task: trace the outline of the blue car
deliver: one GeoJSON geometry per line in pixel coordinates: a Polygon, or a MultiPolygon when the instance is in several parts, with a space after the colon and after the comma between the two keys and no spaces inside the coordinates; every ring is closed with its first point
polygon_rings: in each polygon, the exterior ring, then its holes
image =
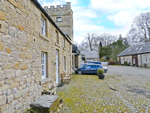
{"type": "Polygon", "coordinates": [[[103,68],[101,65],[97,64],[88,64],[87,66],[79,68],[74,72],[77,74],[97,74],[97,69],[102,68],[103,68]]]}

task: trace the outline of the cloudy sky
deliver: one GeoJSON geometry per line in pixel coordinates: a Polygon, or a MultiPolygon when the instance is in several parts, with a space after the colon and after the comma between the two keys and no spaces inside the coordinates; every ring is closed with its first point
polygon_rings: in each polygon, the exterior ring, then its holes
{"type": "Polygon", "coordinates": [[[117,35],[121,34],[124,36],[125,36],[129,29],[134,17],[141,13],[141,12],[150,11],[150,0],[38,0],[42,6],[58,5],[62,5],[66,3],[64,2],[71,2],[74,15],[74,41],[78,43],[81,43],[87,33],[95,33],[98,35],[102,34],[103,33],[109,33],[113,35],[117,35]]]}

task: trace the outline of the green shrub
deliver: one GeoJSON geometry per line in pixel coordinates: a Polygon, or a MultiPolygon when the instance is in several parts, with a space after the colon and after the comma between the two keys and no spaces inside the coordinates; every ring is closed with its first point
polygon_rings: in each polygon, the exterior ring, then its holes
{"type": "Polygon", "coordinates": [[[103,74],[104,72],[104,70],[100,68],[97,70],[97,74],[103,74]]]}
{"type": "Polygon", "coordinates": [[[109,61],[108,65],[120,65],[121,64],[120,61],[109,61]]]}
{"type": "Polygon", "coordinates": [[[100,62],[107,62],[109,60],[102,58],[101,57],[100,62]]]}
{"type": "Polygon", "coordinates": [[[128,66],[128,62],[126,60],[124,63],[125,66],[128,66]]]}

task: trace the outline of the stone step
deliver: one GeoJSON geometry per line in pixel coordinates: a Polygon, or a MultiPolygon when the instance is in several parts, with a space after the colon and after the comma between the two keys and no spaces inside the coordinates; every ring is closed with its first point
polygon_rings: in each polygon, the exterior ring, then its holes
{"type": "Polygon", "coordinates": [[[60,103],[61,105],[63,101],[61,100],[63,99],[58,99],[60,98],[56,95],[42,95],[39,99],[32,103],[30,105],[31,108],[38,111],[38,112],[49,113],[56,112],[59,108],[60,110],[59,106],[60,108],[60,103]]]}

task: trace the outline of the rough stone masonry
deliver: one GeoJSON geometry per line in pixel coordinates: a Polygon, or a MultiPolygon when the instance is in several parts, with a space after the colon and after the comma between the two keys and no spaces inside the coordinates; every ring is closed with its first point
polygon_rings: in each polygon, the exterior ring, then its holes
{"type": "Polygon", "coordinates": [[[72,46],[71,48],[72,43],[71,39],[67,38],[59,28],[55,24],[39,7],[35,2],[37,0],[0,0],[0,113],[21,113],[29,107],[30,103],[31,103],[41,97],[41,92],[53,88],[53,93],[56,93],[56,50],[60,51],[59,52],[59,67],[58,71],[59,75],[65,71],[68,75],[70,73],[72,56],[72,46]],[[47,57],[46,60],[46,77],[43,81],[42,77],[41,54],[43,52],[45,52],[47,57]],[[46,36],[42,35],[41,30],[41,18],[44,18],[46,23],[45,30],[46,28],[46,36]],[[66,59],[66,70],[64,70],[64,56],[66,59]],[[65,41],[65,49],[64,46],[64,39],[65,41]],[[59,37],[59,41],[57,40],[59,37]]]}

